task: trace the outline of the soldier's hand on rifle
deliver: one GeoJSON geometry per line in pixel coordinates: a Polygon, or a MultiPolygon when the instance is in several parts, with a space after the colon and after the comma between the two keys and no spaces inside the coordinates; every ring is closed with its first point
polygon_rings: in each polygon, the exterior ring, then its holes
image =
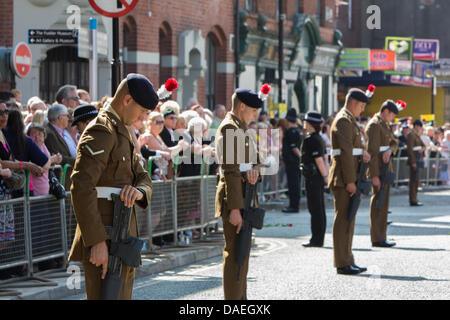
{"type": "Polygon", "coordinates": [[[102,267],[102,272],[101,279],[104,279],[106,275],[107,271],[108,259],[108,249],[106,243],[106,241],[104,241],[92,246],[91,250],[89,262],[93,264],[97,267],[103,266],[102,267]]]}
{"type": "Polygon", "coordinates": [[[346,185],[346,191],[348,192],[350,197],[351,197],[355,194],[357,189],[356,188],[356,184],[354,183],[350,183],[346,185]]]}
{"type": "Polygon", "coordinates": [[[233,209],[235,210],[231,210],[230,215],[229,222],[233,225],[237,227],[237,232],[236,230],[237,235],[239,233],[242,226],[242,217],[239,209],[233,209]]]}
{"type": "Polygon", "coordinates": [[[380,190],[381,186],[381,182],[378,176],[376,176],[372,178],[372,185],[378,190],[380,190]]]}
{"type": "Polygon", "coordinates": [[[369,162],[371,158],[370,154],[366,151],[364,151],[363,156],[363,162],[367,163],[369,162]]]}
{"type": "Polygon", "coordinates": [[[124,187],[121,191],[120,196],[121,201],[123,201],[125,206],[129,207],[130,208],[134,205],[135,201],[138,201],[143,199],[144,195],[140,191],[133,187],[128,185],[124,187]]]}
{"type": "Polygon", "coordinates": [[[392,150],[390,148],[389,150],[383,153],[383,161],[384,163],[388,163],[390,160],[392,154],[392,150]]]}
{"type": "Polygon", "coordinates": [[[247,180],[248,180],[250,184],[254,185],[257,182],[259,174],[258,170],[250,170],[246,172],[247,180]]]}

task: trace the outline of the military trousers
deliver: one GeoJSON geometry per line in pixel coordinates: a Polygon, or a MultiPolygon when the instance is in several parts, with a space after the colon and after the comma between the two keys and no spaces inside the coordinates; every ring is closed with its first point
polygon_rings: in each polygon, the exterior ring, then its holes
{"type": "Polygon", "coordinates": [[[326,215],[324,199],[324,183],[323,179],[320,175],[316,175],[311,177],[305,177],[305,184],[307,200],[307,204],[311,217],[311,226],[312,236],[309,242],[316,245],[323,245],[324,241],[325,234],[326,228],[326,215]]]}
{"type": "Polygon", "coordinates": [[[411,165],[410,167],[410,171],[409,190],[409,198],[410,204],[414,204],[418,202],[418,198],[417,196],[418,192],[418,188],[420,183],[421,169],[418,169],[417,176],[418,174],[419,179],[414,179],[415,177],[415,170],[411,165]]]}
{"type": "Polygon", "coordinates": [[[250,248],[246,259],[240,269],[240,276],[238,282],[239,266],[235,261],[235,256],[236,232],[237,228],[228,221],[229,216],[226,217],[222,216],[223,226],[224,231],[225,245],[223,253],[223,278],[224,300],[247,300],[247,278],[250,252],[250,248]]]}
{"type": "Polygon", "coordinates": [[[386,185],[386,197],[384,205],[382,209],[378,210],[377,207],[379,195],[374,188],[372,190],[373,192],[370,203],[370,227],[371,239],[372,243],[377,242],[382,242],[386,241],[387,235],[387,224],[388,214],[390,195],[390,185],[386,185]]]}
{"type": "Polygon", "coordinates": [[[352,252],[352,243],[355,223],[355,219],[351,222],[347,221],[348,209],[349,211],[350,198],[349,194],[344,187],[332,187],[332,191],[334,196],[334,200],[335,214],[333,228],[333,238],[334,260],[334,266],[337,268],[348,266],[354,263],[354,258],[352,252]]]}
{"type": "MultiPolygon", "coordinates": [[[[97,267],[93,264],[89,262],[83,262],[85,277],[86,296],[87,300],[101,300],[101,279],[102,267],[97,267]]],[[[120,300],[132,300],[132,295],[134,282],[135,272],[135,268],[123,265],[122,264],[121,278],[123,279],[122,288],[120,294],[120,300]]]]}

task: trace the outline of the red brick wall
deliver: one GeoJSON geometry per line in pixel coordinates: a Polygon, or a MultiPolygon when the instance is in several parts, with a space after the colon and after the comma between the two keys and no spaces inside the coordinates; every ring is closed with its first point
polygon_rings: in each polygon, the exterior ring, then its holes
{"type": "MultiPolygon", "coordinates": [[[[0,47],[12,47],[13,43],[13,0],[1,0],[0,3],[0,47]]],[[[11,84],[2,82],[0,77],[0,91],[9,90],[11,84]]]]}

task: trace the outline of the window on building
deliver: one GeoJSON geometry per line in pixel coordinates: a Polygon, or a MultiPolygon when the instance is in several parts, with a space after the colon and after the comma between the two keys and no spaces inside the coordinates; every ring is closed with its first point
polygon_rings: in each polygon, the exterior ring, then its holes
{"type": "Polygon", "coordinates": [[[89,90],[89,59],[79,58],[77,52],[77,47],[61,46],[48,50],[46,59],[40,64],[40,82],[39,95],[49,103],[53,103],[55,100],[57,90],[62,86],[68,84],[74,85],[80,89],[89,90]]]}
{"type": "Polygon", "coordinates": [[[302,0],[296,0],[296,13],[304,13],[304,1],[302,0]]]}
{"type": "Polygon", "coordinates": [[[245,10],[249,11],[250,12],[254,12],[258,11],[256,9],[256,0],[245,0],[245,10]]]}
{"type": "Polygon", "coordinates": [[[206,48],[207,69],[206,76],[206,95],[207,107],[211,109],[215,107],[216,103],[216,81],[217,67],[216,50],[216,46],[213,39],[211,35],[208,35],[207,39],[206,48]]]}

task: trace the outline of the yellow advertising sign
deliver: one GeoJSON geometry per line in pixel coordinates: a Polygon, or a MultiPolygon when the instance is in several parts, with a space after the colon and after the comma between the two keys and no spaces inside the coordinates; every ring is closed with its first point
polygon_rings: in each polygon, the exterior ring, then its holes
{"type": "Polygon", "coordinates": [[[420,118],[423,122],[430,122],[435,121],[435,115],[433,114],[424,114],[426,115],[421,115],[420,118]]]}

